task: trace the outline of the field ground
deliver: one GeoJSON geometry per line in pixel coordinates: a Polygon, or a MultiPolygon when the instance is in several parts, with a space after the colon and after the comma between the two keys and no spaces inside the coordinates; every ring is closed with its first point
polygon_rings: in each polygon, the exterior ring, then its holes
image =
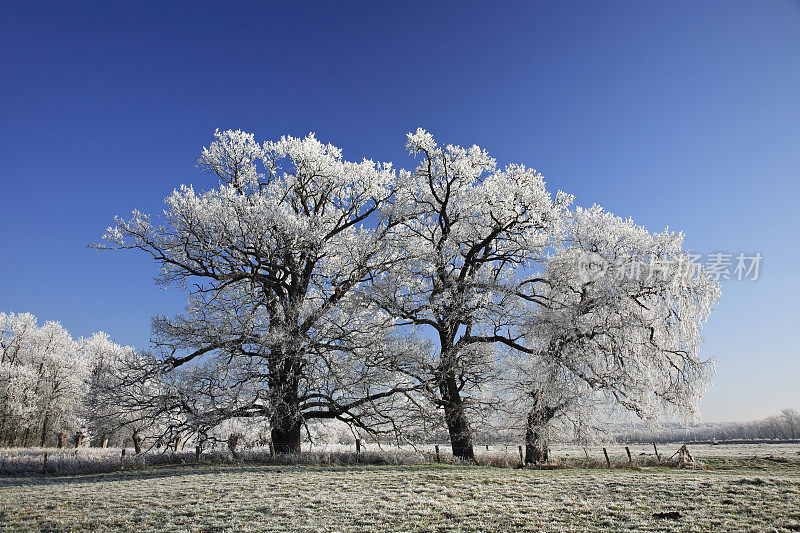
{"type": "Polygon", "coordinates": [[[496,531],[519,530],[579,531],[588,530],[709,531],[800,531],[800,447],[771,445],[745,446],[709,446],[692,452],[709,466],[704,470],[651,467],[636,469],[569,469],[537,470],[448,465],[386,466],[293,466],[209,465],[155,468],[107,474],[76,476],[0,477],[0,528],[7,530],[59,530],[264,531],[496,531]],[[674,520],[653,517],[653,513],[677,511],[681,516],[674,520]]]}

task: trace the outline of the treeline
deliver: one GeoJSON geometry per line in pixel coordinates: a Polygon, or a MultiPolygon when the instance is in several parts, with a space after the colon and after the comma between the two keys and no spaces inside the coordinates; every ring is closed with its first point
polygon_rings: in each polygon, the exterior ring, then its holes
{"type": "Polygon", "coordinates": [[[132,348],[120,346],[110,341],[107,335],[101,332],[89,337],[76,340],[58,322],[50,321],[39,326],[36,316],[26,313],[0,313],[0,446],[60,446],[82,444],[84,440],[99,445],[107,445],[110,439],[121,438],[103,420],[103,410],[97,407],[95,392],[109,373],[115,361],[132,348]]]}
{"type": "Polygon", "coordinates": [[[618,438],[625,442],[645,442],[724,441],[784,440],[800,439],[800,412],[794,409],[784,409],[778,414],[758,421],[737,423],[710,424],[688,427],[663,427],[655,429],[642,428],[623,432],[618,438]]]}

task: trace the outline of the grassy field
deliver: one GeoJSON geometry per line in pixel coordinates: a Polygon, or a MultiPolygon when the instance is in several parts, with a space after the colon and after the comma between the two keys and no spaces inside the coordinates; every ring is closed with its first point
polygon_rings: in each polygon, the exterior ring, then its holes
{"type": "Polygon", "coordinates": [[[136,471],[82,476],[33,476],[0,478],[0,527],[9,530],[107,530],[111,529],[183,531],[418,531],[596,530],[707,531],[800,531],[800,458],[796,449],[763,447],[753,456],[739,448],[724,446],[699,454],[708,467],[704,470],[657,467],[606,470],[577,468],[538,470],[442,465],[396,466],[193,466],[150,468],[136,471]],[[678,519],[654,518],[653,513],[678,511],[678,519]]]}

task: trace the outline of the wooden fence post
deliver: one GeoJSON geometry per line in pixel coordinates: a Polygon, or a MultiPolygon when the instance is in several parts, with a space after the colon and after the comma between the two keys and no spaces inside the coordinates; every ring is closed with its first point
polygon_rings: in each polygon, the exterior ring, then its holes
{"type": "Polygon", "coordinates": [[[679,462],[683,465],[686,461],[687,457],[690,462],[694,462],[694,461],[689,452],[687,447],[684,443],[667,461],[671,461],[675,456],[675,455],[679,455],[679,462]]]}
{"type": "Polygon", "coordinates": [[[441,462],[440,451],[439,444],[435,445],[436,462],[439,463],[441,462]]]}
{"type": "Polygon", "coordinates": [[[632,464],[632,459],[630,450],[628,446],[626,446],[625,449],[627,453],[629,461],[629,464],[632,464]]]}
{"type": "Polygon", "coordinates": [[[202,448],[200,444],[197,444],[195,448],[195,462],[199,464],[201,456],[202,450],[202,448]]]}
{"type": "Polygon", "coordinates": [[[523,466],[525,465],[524,458],[523,449],[521,445],[519,447],[518,445],[518,449],[520,460],[520,465],[523,466]]]}
{"type": "Polygon", "coordinates": [[[271,459],[274,459],[275,457],[275,449],[273,441],[270,438],[269,443],[269,451],[271,459]]]}
{"type": "Polygon", "coordinates": [[[43,474],[46,473],[48,456],[47,452],[45,451],[43,458],[42,471],[43,474]]]}
{"type": "Polygon", "coordinates": [[[653,445],[656,457],[658,462],[660,463],[660,456],[657,449],[655,441],[653,441],[653,445]]]}
{"type": "Polygon", "coordinates": [[[121,466],[120,470],[124,470],[124,462],[126,454],[126,450],[124,447],[121,452],[121,466]]]}
{"type": "Polygon", "coordinates": [[[608,468],[610,468],[611,467],[610,462],[610,460],[606,449],[604,446],[603,450],[607,464],[608,468]]]}

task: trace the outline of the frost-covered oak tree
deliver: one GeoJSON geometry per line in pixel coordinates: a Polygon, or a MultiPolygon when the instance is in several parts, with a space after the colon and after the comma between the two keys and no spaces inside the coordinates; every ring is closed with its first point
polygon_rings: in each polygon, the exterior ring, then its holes
{"type": "Polygon", "coordinates": [[[465,459],[474,459],[471,430],[467,410],[477,399],[479,387],[491,377],[499,341],[505,334],[503,319],[505,307],[519,296],[523,272],[543,260],[559,233],[560,219],[571,198],[560,193],[554,198],[546,191],[543,177],[534,170],[517,164],[498,169],[495,160],[479,147],[439,146],[429,132],[419,129],[407,137],[407,149],[420,160],[414,172],[400,172],[401,185],[393,206],[397,219],[402,221],[388,235],[389,245],[397,256],[404,258],[375,286],[374,297],[381,307],[404,323],[431,331],[438,344],[424,380],[429,398],[444,411],[454,456],[465,459]]]}
{"type": "Polygon", "coordinates": [[[393,334],[391,317],[365,298],[360,288],[392,259],[385,245],[385,235],[396,222],[380,212],[394,194],[395,173],[390,164],[345,161],[337,147],[319,142],[313,134],[303,138],[283,137],[278,141],[259,144],[252,135],[238,131],[217,132],[213,143],[202,152],[198,165],[218,180],[217,186],[202,193],[184,185],[167,197],[162,225],[154,224],[148,216],[136,211],[129,220],[118,219],[108,231],[102,248],[139,250],[151,256],[161,270],[157,282],[188,289],[189,301],[185,313],[173,318],[157,317],[154,321],[155,353],[137,359],[128,375],[130,388],[142,388],[149,379],[148,394],[157,393],[158,399],[142,397],[138,409],[166,421],[167,432],[202,434],[225,419],[241,417],[265,417],[270,421],[272,441],[278,451],[299,451],[303,422],[314,419],[338,419],[374,433],[398,428],[394,402],[417,386],[405,366],[404,354],[415,349],[393,334]]]}
{"type": "Polygon", "coordinates": [[[711,362],[700,354],[702,325],[711,313],[720,293],[719,284],[711,279],[683,248],[683,234],[668,231],[654,233],[594,206],[589,209],[576,208],[565,220],[565,239],[548,260],[538,285],[540,298],[522,327],[526,337],[515,348],[530,357],[520,368],[518,389],[527,406],[526,448],[530,463],[546,459],[548,429],[551,424],[567,418],[585,427],[599,405],[621,406],[644,419],[652,419],[665,412],[689,418],[695,415],[713,369],[711,362]]]}

